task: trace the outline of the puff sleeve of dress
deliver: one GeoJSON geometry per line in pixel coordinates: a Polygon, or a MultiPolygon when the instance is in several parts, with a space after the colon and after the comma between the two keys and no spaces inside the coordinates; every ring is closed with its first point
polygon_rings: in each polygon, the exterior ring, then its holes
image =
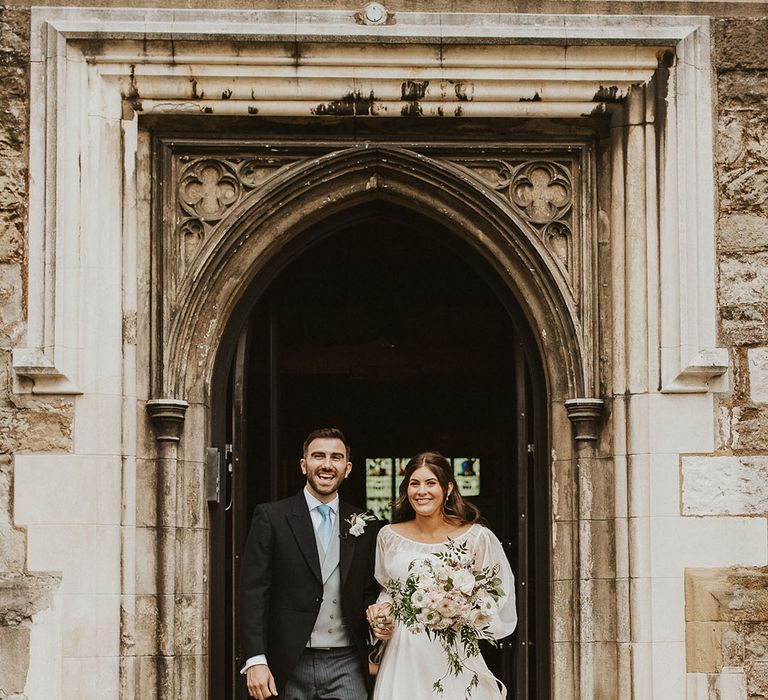
{"type": "Polygon", "coordinates": [[[387,551],[392,545],[392,539],[383,528],[379,533],[377,539],[374,576],[381,587],[376,603],[393,603],[391,595],[385,590],[386,583],[392,579],[387,569],[387,551]]]}
{"type": "Polygon", "coordinates": [[[500,541],[489,528],[481,527],[475,545],[475,560],[477,568],[491,567],[498,566],[498,576],[501,580],[501,587],[505,595],[498,600],[498,609],[489,626],[489,631],[495,639],[501,639],[511,634],[516,629],[517,619],[514,575],[500,541]]]}

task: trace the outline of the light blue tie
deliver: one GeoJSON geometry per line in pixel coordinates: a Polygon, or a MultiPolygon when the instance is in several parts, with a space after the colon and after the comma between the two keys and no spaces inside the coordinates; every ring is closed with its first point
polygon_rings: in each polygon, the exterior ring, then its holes
{"type": "Polygon", "coordinates": [[[320,543],[324,551],[327,551],[331,540],[332,532],[331,507],[325,504],[317,506],[317,510],[321,513],[322,519],[317,531],[320,543]]]}

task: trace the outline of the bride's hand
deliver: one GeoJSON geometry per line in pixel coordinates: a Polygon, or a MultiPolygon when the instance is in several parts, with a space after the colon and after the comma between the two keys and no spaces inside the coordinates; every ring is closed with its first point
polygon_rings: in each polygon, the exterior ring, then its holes
{"type": "Polygon", "coordinates": [[[393,630],[393,622],[392,605],[388,603],[371,604],[366,611],[366,617],[371,628],[372,632],[377,639],[386,640],[391,638],[393,630]]]}

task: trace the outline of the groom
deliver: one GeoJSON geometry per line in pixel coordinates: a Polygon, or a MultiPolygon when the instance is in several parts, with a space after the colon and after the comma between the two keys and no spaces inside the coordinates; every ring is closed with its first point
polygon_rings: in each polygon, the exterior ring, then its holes
{"type": "Polygon", "coordinates": [[[374,601],[379,590],[373,575],[377,522],[369,522],[361,534],[358,526],[350,533],[350,520],[362,511],[339,500],[337,490],[350,472],[349,447],[341,431],[329,427],[311,432],[304,443],[300,466],[306,477],[306,487],[295,496],[273,503],[262,504],[256,507],[244,552],[240,588],[240,616],[246,662],[244,669],[250,696],[259,700],[279,695],[287,700],[364,700],[368,695],[366,606],[374,601]]]}

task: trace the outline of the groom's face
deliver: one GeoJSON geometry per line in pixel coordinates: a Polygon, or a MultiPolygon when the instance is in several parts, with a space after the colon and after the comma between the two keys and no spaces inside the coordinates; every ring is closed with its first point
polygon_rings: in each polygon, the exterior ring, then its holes
{"type": "Polygon", "coordinates": [[[300,462],[302,471],[307,476],[307,485],[311,494],[321,502],[328,502],[333,500],[336,492],[349,473],[352,466],[347,459],[346,448],[342,440],[335,438],[316,438],[308,445],[306,453],[300,462]]]}

